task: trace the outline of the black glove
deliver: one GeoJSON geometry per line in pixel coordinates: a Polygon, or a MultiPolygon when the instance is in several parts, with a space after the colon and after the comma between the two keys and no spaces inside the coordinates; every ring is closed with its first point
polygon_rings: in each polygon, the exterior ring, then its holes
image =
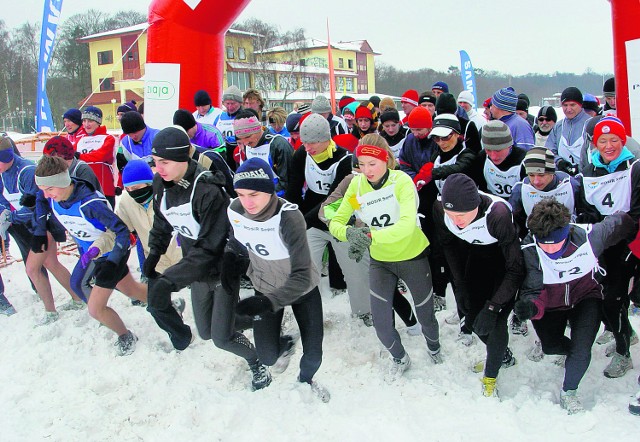
{"type": "Polygon", "coordinates": [[[77,150],[74,154],[74,156],[76,159],[80,159],[80,152],[77,152],[77,150]]]}
{"type": "Polygon", "coordinates": [[[221,277],[221,283],[226,293],[231,296],[238,293],[240,284],[240,279],[241,275],[245,274],[248,267],[249,260],[248,257],[242,256],[231,250],[226,249],[223,255],[221,277]]]}
{"type": "Polygon", "coordinates": [[[266,296],[262,295],[255,295],[240,301],[236,307],[236,311],[238,315],[258,316],[261,314],[272,310],[273,307],[271,302],[266,296]]]}
{"type": "Polygon", "coordinates": [[[122,195],[122,188],[118,186],[116,186],[114,190],[115,195],[118,196],[122,195]]]}
{"type": "Polygon", "coordinates": [[[30,246],[31,250],[35,253],[42,253],[48,250],[48,240],[47,235],[35,235],[31,237],[30,246]]]}
{"type": "Polygon", "coordinates": [[[161,310],[167,309],[171,304],[171,294],[178,289],[177,288],[174,283],[164,276],[157,278],[150,278],[148,282],[148,294],[147,303],[150,308],[161,310]]]}
{"type": "Polygon", "coordinates": [[[492,332],[496,325],[498,314],[501,309],[497,304],[494,304],[489,301],[487,301],[484,308],[480,311],[475,320],[473,324],[473,329],[477,335],[482,336],[488,335],[492,332]]]}
{"type": "Polygon", "coordinates": [[[36,196],[31,194],[23,194],[20,199],[19,204],[24,207],[26,207],[30,209],[34,208],[36,203],[36,196]]]}
{"type": "Polygon", "coordinates": [[[142,274],[148,278],[153,278],[157,277],[156,267],[160,259],[160,254],[151,253],[146,258],[142,267],[142,274]]]}
{"type": "Polygon", "coordinates": [[[567,161],[563,159],[559,159],[557,165],[558,170],[564,171],[565,172],[573,176],[577,174],[578,170],[577,171],[577,166],[568,161],[567,161]]]}
{"type": "Polygon", "coordinates": [[[532,301],[528,300],[520,300],[515,303],[514,307],[514,311],[517,317],[522,321],[530,319],[538,314],[538,309],[536,305],[532,301]]]}

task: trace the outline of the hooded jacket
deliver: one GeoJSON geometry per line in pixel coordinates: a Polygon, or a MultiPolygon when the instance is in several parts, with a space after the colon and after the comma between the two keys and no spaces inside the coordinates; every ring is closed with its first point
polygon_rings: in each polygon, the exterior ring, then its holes
{"type": "Polygon", "coordinates": [[[191,202],[193,217],[200,226],[200,230],[197,239],[191,239],[178,232],[184,257],[176,264],[165,270],[164,276],[176,285],[179,290],[195,281],[211,281],[218,277],[221,267],[221,260],[228,236],[229,224],[226,214],[229,198],[223,188],[225,181],[221,172],[212,173],[191,159],[185,174],[179,183],[164,181],[157,173],[154,177],[153,185],[153,199],[154,219],[149,238],[150,254],[165,255],[172,237],[173,227],[162,214],[160,209],[162,200],[165,195],[167,209],[191,202]],[[202,173],[204,173],[196,183],[194,188],[194,181],[202,173]]]}

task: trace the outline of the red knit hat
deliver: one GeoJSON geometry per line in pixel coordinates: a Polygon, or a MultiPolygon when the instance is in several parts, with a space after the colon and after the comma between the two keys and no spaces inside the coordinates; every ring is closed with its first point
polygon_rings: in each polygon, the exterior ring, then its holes
{"type": "Polygon", "coordinates": [[[613,134],[618,136],[621,140],[624,146],[626,143],[627,135],[622,121],[615,117],[611,116],[608,116],[601,119],[596,125],[594,129],[593,136],[593,140],[594,144],[597,144],[598,139],[601,135],[606,134],[613,134]]]}
{"type": "Polygon", "coordinates": [[[408,122],[409,128],[413,129],[432,128],[433,126],[432,116],[431,115],[427,108],[419,106],[412,110],[408,117],[408,122]]]}
{"type": "Polygon", "coordinates": [[[388,152],[384,149],[373,145],[369,145],[363,144],[365,145],[359,145],[356,149],[356,157],[360,158],[363,156],[367,156],[376,158],[386,163],[389,157],[388,152]]]}
{"type": "Polygon", "coordinates": [[[337,146],[342,147],[346,149],[350,152],[354,152],[354,151],[358,145],[359,141],[353,134],[350,133],[346,134],[335,135],[332,139],[336,144],[337,146]]]}
{"type": "Polygon", "coordinates": [[[362,118],[366,118],[373,121],[373,116],[371,111],[368,107],[364,106],[361,105],[356,108],[355,117],[356,120],[362,118]]]}
{"type": "Polygon", "coordinates": [[[489,108],[491,106],[492,98],[493,97],[488,97],[483,103],[483,107],[485,108],[489,108]]]}
{"type": "Polygon", "coordinates": [[[408,90],[402,95],[401,100],[401,102],[411,104],[415,106],[418,106],[418,102],[419,96],[418,92],[415,90],[408,90]]]}
{"type": "Polygon", "coordinates": [[[56,156],[60,157],[65,160],[72,160],[74,157],[75,150],[72,144],[66,137],[58,136],[54,136],[46,142],[43,148],[43,154],[50,156],[56,156]]]}
{"type": "Polygon", "coordinates": [[[339,109],[341,110],[350,103],[356,101],[353,97],[345,96],[344,96],[339,100],[338,105],[339,109]]]}

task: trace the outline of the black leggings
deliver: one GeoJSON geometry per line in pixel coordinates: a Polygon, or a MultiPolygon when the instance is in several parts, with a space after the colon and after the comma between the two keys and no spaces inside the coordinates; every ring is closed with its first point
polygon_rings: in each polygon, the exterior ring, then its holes
{"type": "MultiPolygon", "coordinates": [[[[300,361],[300,373],[299,378],[300,382],[310,383],[321,365],[322,359],[323,325],[323,313],[320,291],[316,287],[291,305],[292,310],[299,328],[303,350],[303,355],[300,361]]],[[[288,339],[281,337],[281,328],[284,309],[280,309],[276,312],[269,312],[254,318],[253,327],[255,344],[259,360],[264,364],[270,366],[274,364],[285,349],[288,339]]],[[[255,294],[261,294],[257,290],[255,294]]]]}
{"type": "Polygon", "coordinates": [[[598,299],[592,298],[581,301],[573,308],[569,310],[546,312],[542,318],[532,321],[534,327],[542,345],[542,349],[545,354],[566,355],[565,372],[563,387],[564,391],[577,389],[581,380],[589,366],[591,358],[591,350],[600,326],[602,302],[598,299]],[[570,337],[565,336],[567,321],[570,325],[570,337]]]}
{"type": "Polygon", "coordinates": [[[607,274],[603,282],[605,296],[602,305],[605,326],[614,334],[616,345],[616,352],[622,355],[629,356],[630,339],[632,330],[628,317],[628,309],[630,302],[628,292],[629,284],[634,272],[635,258],[632,254],[630,258],[634,263],[625,260],[630,252],[623,241],[605,250],[602,254],[607,274]]]}

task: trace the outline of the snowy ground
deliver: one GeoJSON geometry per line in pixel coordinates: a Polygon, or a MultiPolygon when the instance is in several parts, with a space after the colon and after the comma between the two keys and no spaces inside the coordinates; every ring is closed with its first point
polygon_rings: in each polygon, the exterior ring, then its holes
{"type": "MultiPolygon", "coordinates": [[[[638,368],[621,379],[607,379],[601,374],[608,361],[604,354],[604,346],[595,346],[592,364],[580,388],[587,413],[570,417],[557,405],[563,370],[553,364],[554,356],[535,364],[524,357],[535,337],[511,336],[511,344],[519,364],[501,372],[498,382],[502,400],[481,397],[479,375],[471,372],[469,367],[484,354],[483,344],[477,343],[469,349],[455,342],[457,327],[443,323],[451,310],[438,313],[445,364],[435,367],[428,361],[424,339],[400,332],[414,365],[395,386],[383,383],[381,370],[385,363],[373,329],[350,317],[347,296],[332,297],[323,285],[325,324],[324,361],[316,379],[330,389],[332,400],[323,404],[305,388],[295,382],[300,347],[286,373],[276,377],[268,389],[251,393],[246,363],[198,338],[188,350],[177,354],[143,307],[133,307],[122,294],[114,294],[111,304],[140,339],[134,355],[118,358],[113,349],[114,334],[90,318],[86,311],[62,312],[59,321],[45,328],[32,327],[42,313],[41,304],[30,289],[21,262],[1,270],[8,296],[19,313],[10,317],[0,316],[0,342],[4,343],[0,358],[0,379],[4,379],[0,396],[0,441],[140,441],[310,441],[395,440],[486,441],[515,440],[588,441],[638,441],[640,418],[627,413],[629,397],[637,391],[638,368]]],[[[58,286],[55,295],[58,305],[68,299],[58,286]]],[[[632,355],[640,366],[640,346],[633,346],[632,355]]],[[[190,306],[184,314],[188,323],[194,325],[190,306]]],[[[640,318],[633,317],[634,328],[640,331],[640,318]]],[[[63,262],[71,267],[74,259],[64,255],[63,262]]],[[[138,267],[132,256],[129,268],[138,267]]],[[[450,310],[454,300],[448,296],[450,310]]]]}

